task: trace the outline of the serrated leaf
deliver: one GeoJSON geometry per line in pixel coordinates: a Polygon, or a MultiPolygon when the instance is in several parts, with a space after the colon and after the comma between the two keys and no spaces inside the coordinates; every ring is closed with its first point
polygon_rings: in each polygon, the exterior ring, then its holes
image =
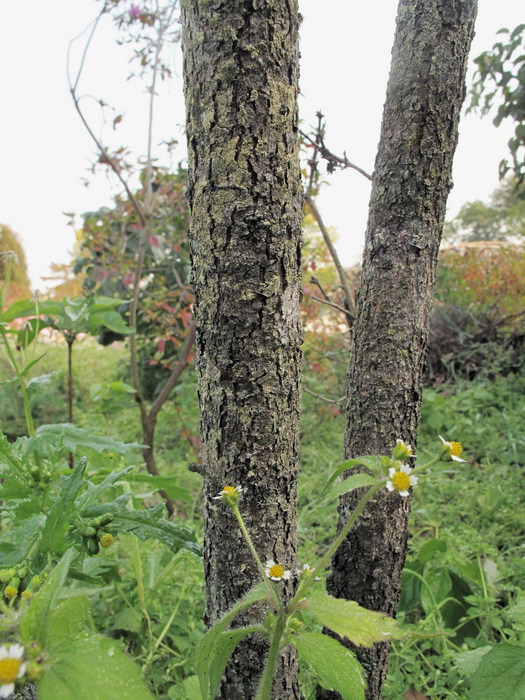
{"type": "Polygon", "coordinates": [[[105,700],[153,700],[153,697],[142,681],[139,667],[124,653],[116,640],[91,635],[78,637],[54,649],[52,654],[46,661],[46,666],[38,685],[39,700],[105,700]]]}
{"type": "Polygon", "coordinates": [[[230,649],[230,655],[237,643],[247,634],[254,631],[253,628],[228,631],[234,636],[222,637],[230,623],[239,612],[262,600],[268,599],[270,595],[266,584],[260,584],[255,587],[227,613],[209,629],[200,641],[195,651],[195,666],[199,679],[202,696],[208,700],[214,700],[220,683],[221,678],[229,656],[225,656],[225,652],[230,649]]]}
{"type": "Polygon", "coordinates": [[[117,472],[112,472],[107,476],[96,486],[90,482],[88,482],[88,491],[76,502],[76,508],[80,511],[88,506],[104,491],[111,487],[122,478],[135,468],[134,466],[129,466],[117,472]]]}
{"type": "Polygon", "coordinates": [[[114,516],[109,529],[113,531],[129,532],[143,541],[153,538],[165,544],[172,552],[176,553],[181,549],[185,549],[202,556],[202,549],[196,542],[196,532],[165,518],[165,504],[159,504],[153,508],[144,510],[132,510],[125,506],[131,494],[124,494],[111,503],[91,506],[84,511],[85,517],[95,517],[109,512],[114,516]]]}
{"type": "Polygon", "coordinates": [[[2,540],[0,543],[0,568],[8,568],[20,563],[26,559],[28,551],[31,550],[40,537],[45,523],[45,515],[38,514],[31,517],[19,517],[16,522],[16,526],[12,526],[7,533],[2,533],[2,540]]]}
{"type": "Polygon", "coordinates": [[[83,475],[87,465],[87,458],[80,458],[70,475],[61,477],[61,489],[58,497],[53,504],[48,513],[39,548],[41,552],[51,551],[61,555],[66,549],[68,544],[66,538],[72,517],[76,512],[75,500],[80,489],[85,483],[83,475]]]}
{"type": "Polygon", "coordinates": [[[318,632],[307,632],[289,637],[289,641],[298,649],[300,660],[305,661],[316,675],[321,685],[328,690],[337,691],[344,700],[364,700],[366,686],[363,669],[351,651],[334,639],[318,632]]]}
{"type": "Polygon", "coordinates": [[[88,630],[91,620],[89,609],[89,599],[81,595],[74,590],[75,596],[62,601],[51,614],[48,623],[48,628],[46,642],[47,649],[50,649],[70,640],[75,637],[88,630]]]}
{"type": "Polygon", "coordinates": [[[525,647],[510,644],[505,642],[497,645],[482,658],[477,670],[472,677],[469,700],[521,700],[525,695],[525,647]]]}
{"type": "Polygon", "coordinates": [[[125,443],[97,434],[91,429],[79,428],[72,424],[66,423],[43,425],[36,429],[36,436],[28,439],[29,450],[44,456],[63,451],[74,453],[78,448],[87,448],[100,453],[107,450],[124,454],[130,450],[144,447],[137,443],[125,443]]]}
{"type": "Polygon", "coordinates": [[[27,645],[35,641],[45,649],[49,628],[49,623],[63,586],[73,557],[74,551],[70,549],[57,564],[41,587],[33,597],[26,613],[22,618],[20,626],[23,642],[27,645]]]}
{"type": "Polygon", "coordinates": [[[22,498],[33,493],[33,484],[25,472],[24,464],[18,456],[14,447],[10,444],[5,436],[1,434],[0,439],[0,474],[4,482],[0,486],[0,491],[2,499],[17,498],[22,498]]]}
{"type": "Polygon", "coordinates": [[[53,378],[62,373],[59,371],[53,371],[51,373],[32,378],[27,385],[27,389],[31,391],[37,391],[43,387],[48,385],[52,382],[53,378]]]}
{"type": "Polygon", "coordinates": [[[401,639],[408,636],[408,631],[399,628],[396,621],[382,613],[368,610],[360,606],[356,602],[335,598],[329,595],[319,593],[301,601],[300,607],[310,612],[320,624],[329,628],[341,637],[347,638],[353,643],[360,646],[370,647],[377,642],[384,642],[393,639],[401,639]]]}
{"type": "Polygon", "coordinates": [[[373,474],[378,475],[381,473],[381,457],[373,456],[364,456],[359,458],[347,460],[337,467],[328,480],[326,484],[321,492],[320,496],[322,499],[339,476],[345,472],[359,465],[367,467],[373,474]]]}

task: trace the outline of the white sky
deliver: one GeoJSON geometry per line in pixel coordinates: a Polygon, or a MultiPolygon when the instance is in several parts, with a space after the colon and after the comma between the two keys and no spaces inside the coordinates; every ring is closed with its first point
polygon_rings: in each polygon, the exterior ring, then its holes
{"type": "MultiPolygon", "coordinates": [[[[0,0],[0,77],[3,97],[0,121],[0,221],[19,233],[24,246],[33,287],[43,289],[46,285],[40,278],[48,274],[50,263],[69,262],[74,237],[62,212],[82,213],[110,203],[115,190],[101,172],[86,189],[83,180],[94,157],[94,147],[75,112],[66,81],[66,55],[69,41],[83,30],[102,6],[94,0],[0,0]]],[[[301,113],[304,128],[315,122],[315,112],[321,108],[327,119],[327,145],[337,154],[346,151],[349,159],[371,173],[378,140],[394,33],[397,0],[370,0],[366,3],[349,0],[299,0],[304,19],[301,31],[301,113]]],[[[128,145],[137,157],[146,151],[146,96],[139,80],[126,81],[130,49],[116,45],[112,23],[105,21],[88,57],[80,93],[89,93],[112,104],[125,118],[115,135],[109,123],[103,132],[113,146],[128,145]]],[[[464,201],[487,198],[498,183],[498,162],[507,155],[506,143],[512,132],[511,124],[495,129],[489,117],[482,120],[472,114],[463,117],[454,170],[455,186],[449,198],[449,217],[454,216],[464,201]]],[[[352,170],[333,175],[319,198],[320,209],[327,224],[338,229],[340,254],[345,264],[352,264],[360,258],[367,215],[369,183],[352,170]]],[[[479,0],[478,22],[471,58],[493,46],[497,30],[504,26],[512,28],[525,20],[524,0],[479,0]]],[[[158,102],[154,142],[176,137],[182,142],[178,159],[184,158],[182,125],[184,117],[180,55],[174,50],[175,77],[158,102]]],[[[101,127],[97,112],[91,113],[97,133],[101,127]]]]}

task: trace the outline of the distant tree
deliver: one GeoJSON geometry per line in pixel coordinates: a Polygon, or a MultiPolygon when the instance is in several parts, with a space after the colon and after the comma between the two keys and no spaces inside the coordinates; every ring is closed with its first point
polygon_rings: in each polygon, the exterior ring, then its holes
{"type": "Polygon", "coordinates": [[[514,179],[507,179],[502,181],[492,194],[488,203],[477,200],[465,203],[455,218],[445,224],[444,239],[450,242],[467,242],[501,240],[510,241],[518,239],[525,240],[525,183],[519,183],[514,179]]]}
{"type": "Polygon", "coordinates": [[[483,116],[487,114],[494,108],[498,109],[492,123],[498,128],[503,120],[509,118],[515,122],[514,136],[509,140],[508,144],[512,159],[512,165],[506,158],[500,162],[500,178],[512,171],[519,184],[525,181],[525,24],[521,24],[511,31],[505,27],[497,32],[504,36],[504,40],[496,42],[491,50],[483,52],[475,60],[477,70],[472,90],[472,97],[470,109],[479,110],[483,116]]]}
{"type": "Polygon", "coordinates": [[[9,288],[9,296],[4,303],[10,303],[19,299],[29,296],[31,292],[27,269],[26,259],[24,251],[18,235],[8,226],[0,224],[0,280],[3,281],[6,273],[6,266],[1,254],[10,251],[16,254],[18,261],[12,266],[11,281],[9,288]]]}

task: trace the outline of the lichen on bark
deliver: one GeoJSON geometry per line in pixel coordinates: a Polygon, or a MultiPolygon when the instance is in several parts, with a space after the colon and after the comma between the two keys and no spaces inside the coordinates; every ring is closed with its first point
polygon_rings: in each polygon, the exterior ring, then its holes
{"type": "MultiPolygon", "coordinates": [[[[257,582],[257,573],[232,514],[221,502],[212,499],[226,485],[243,485],[241,508],[261,557],[278,561],[293,568],[296,548],[296,487],[299,411],[299,384],[301,332],[299,320],[302,199],[298,153],[297,95],[298,87],[298,16],[296,0],[285,3],[253,0],[182,0],[182,11],[185,90],[189,163],[190,240],[197,335],[205,540],[205,569],[208,623],[212,623],[257,582]]],[[[253,697],[266,649],[265,643],[250,637],[230,663],[219,697],[253,697]]],[[[282,659],[274,690],[275,697],[300,697],[292,655],[288,652],[282,659]]]]}

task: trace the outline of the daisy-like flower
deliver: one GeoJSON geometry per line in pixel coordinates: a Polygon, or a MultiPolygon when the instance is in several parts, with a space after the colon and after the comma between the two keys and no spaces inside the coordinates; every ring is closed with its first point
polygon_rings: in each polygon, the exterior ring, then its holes
{"type": "MultiPolygon", "coordinates": [[[[297,569],[295,572],[296,575],[300,577],[301,576],[307,576],[311,574],[315,570],[309,565],[310,564],[304,563],[301,569],[297,569]]],[[[316,576],[314,580],[318,581],[321,577],[316,576]]]]}
{"type": "Polygon", "coordinates": [[[15,682],[24,676],[26,670],[27,664],[22,662],[24,651],[23,647],[17,643],[12,645],[0,647],[0,698],[7,698],[15,691],[15,682]]]}
{"type": "Polygon", "coordinates": [[[282,565],[278,564],[273,560],[267,560],[265,566],[265,570],[266,576],[272,580],[278,582],[282,580],[287,580],[291,578],[292,572],[284,569],[282,565]]]}
{"type": "Polygon", "coordinates": [[[392,452],[392,460],[406,461],[410,457],[414,456],[411,446],[403,441],[397,438],[396,444],[392,452]]]}
{"type": "Polygon", "coordinates": [[[244,490],[240,485],[236,487],[230,486],[225,486],[220,492],[218,496],[213,497],[214,500],[222,500],[229,504],[229,505],[233,505],[237,503],[240,495],[244,490]]]}
{"type": "Polygon", "coordinates": [[[440,440],[442,441],[443,445],[440,455],[441,461],[449,461],[466,462],[466,460],[461,458],[460,456],[463,450],[461,443],[457,442],[450,441],[446,441],[442,436],[439,436],[440,440]]]}
{"type": "Polygon", "coordinates": [[[416,477],[411,474],[412,470],[407,464],[402,464],[398,470],[393,466],[389,471],[390,480],[387,481],[386,488],[390,491],[397,491],[401,497],[406,497],[409,495],[409,488],[416,485],[418,481],[418,477],[416,477]]]}

